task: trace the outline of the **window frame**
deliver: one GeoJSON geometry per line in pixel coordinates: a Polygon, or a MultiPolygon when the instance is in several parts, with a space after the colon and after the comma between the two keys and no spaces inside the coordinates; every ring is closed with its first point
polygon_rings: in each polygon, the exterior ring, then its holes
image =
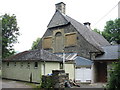
{"type": "Polygon", "coordinates": [[[19,63],[21,64],[21,69],[23,66],[23,62],[19,63]]]}
{"type": "Polygon", "coordinates": [[[30,62],[27,63],[27,68],[30,69],[30,62]]]}
{"type": "Polygon", "coordinates": [[[37,69],[38,67],[38,62],[34,62],[34,68],[37,69]]]}
{"type": "Polygon", "coordinates": [[[17,66],[15,61],[14,64],[15,68],[17,66]]]}
{"type": "Polygon", "coordinates": [[[67,47],[76,46],[77,44],[77,39],[78,41],[77,37],[77,33],[76,32],[73,32],[65,34],[65,47],[67,47]],[[72,43],[73,44],[68,44],[67,39],[69,37],[66,37],[71,35],[75,35],[75,39],[76,39],[74,44],[72,43]]]}
{"type": "Polygon", "coordinates": [[[8,61],[7,63],[7,67],[9,67],[10,63],[8,61]]]}
{"type": "Polygon", "coordinates": [[[53,44],[52,40],[52,36],[47,36],[49,37],[44,37],[42,41],[42,47],[45,49],[51,49],[52,47],[52,42],[53,44]],[[49,42],[50,45],[49,46],[45,46],[46,41],[48,38],[48,42],[50,39],[50,44],[49,42]]]}

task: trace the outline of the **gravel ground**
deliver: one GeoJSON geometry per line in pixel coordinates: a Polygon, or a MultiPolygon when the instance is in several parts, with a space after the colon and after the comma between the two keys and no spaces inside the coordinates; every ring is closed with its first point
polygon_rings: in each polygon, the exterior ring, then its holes
{"type": "MultiPolygon", "coordinates": [[[[29,83],[17,81],[8,80],[2,79],[2,88],[33,88],[31,84],[29,83]]],[[[0,82],[1,82],[1,81],[0,80],[0,82]]]]}
{"type": "MultiPolygon", "coordinates": [[[[25,82],[15,81],[3,79],[4,80],[0,80],[0,85],[1,85],[0,89],[1,87],[4,88],[34,88],[33,85],[35,86],[35,84],[33,84],[25,82]]],[[[103,88],[105,85],[105,83],[96,83],[92,84],[80,84],[80,87],[73,86],[72,88],[103,88]]]]}
{"type": "Polygon", "coordinates": [[[73,88],[104,88],[106,84],[107,83],[95,83],[91,84],[80,84],[79,83],[80,87],[77,87],[73,86],[73,88]]]}

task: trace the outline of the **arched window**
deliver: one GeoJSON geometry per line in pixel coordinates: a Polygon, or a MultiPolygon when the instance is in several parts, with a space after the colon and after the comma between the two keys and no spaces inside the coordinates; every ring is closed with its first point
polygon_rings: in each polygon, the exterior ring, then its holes
{"type": "Polygon", "coordinates": [[[57,37],[62,36],[62,33],[60,32],[58,32],[54,35],[57,37]]]}
{"type": "Polygon", "coordinates": [[[63,48],[63,40],[62,33],[61,32],[57,32],[55,35],[55,43],[54,52],[62,52],[63,48]]]}

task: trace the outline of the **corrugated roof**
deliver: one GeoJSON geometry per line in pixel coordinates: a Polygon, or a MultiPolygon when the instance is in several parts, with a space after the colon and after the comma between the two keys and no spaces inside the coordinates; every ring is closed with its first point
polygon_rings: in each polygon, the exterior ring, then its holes
{"type": "MultiPolygon", "coordinates": [[[[77,53],[65,53],[64,56],[65,54],[65,59],[69,60],[74,61],[77,67],[82,66],[91,66],[92,65],[92,61],[88,59],[78,56],[77,57],[77,53]]],[[[54,54],[56,55],[62,58],[63,58],[63,53],[56,53],[58,54],[54,54]]]]}
{"type": "Polygon", "coordinates": [[[106,46],[102,47],[105,53],[103,55],[97,56],[95,60],[115,60],[120,58],[120,45],[109,45],[111,46],[106,46]]]}
{"type": "MultiPolygon", "coordinates": [[[[65,59],[68,60],[74,60],[76,58],[77,54],[78,53],[64,53],[65,59]]],[[[61,57],[62,59],[63,57],[63,53],[58,53],[54,55],[61,57]]]]}
{"type": "Polygon", "coordinates": [[[77,56],[75,60],[75,62],[77,67],[82,66],[91,66],[92,65],[92,61],[88,59],[78,56],[77,56]]]}
{"type": "Polygon", "coordinates": [[[25,60],[23,61],[30,60],[34,60],[47,61],[58,61],[62,62],[62,58],[59,57],[47,51],[43,50],[35,49],[36,50],[31,50],[22,52],[15,55],[9,57],[3,60],[8,60],[12,61],[13,60],[22,61],[25,60]]]}

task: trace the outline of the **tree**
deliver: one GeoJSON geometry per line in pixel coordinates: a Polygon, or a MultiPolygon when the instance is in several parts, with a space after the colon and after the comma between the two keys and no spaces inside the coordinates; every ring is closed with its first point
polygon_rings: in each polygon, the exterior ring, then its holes
{"type": "Polygon", "coordinates": [[[108,90],[120,90],[120,61],[118,62],[116,62],[112,64],[112,68],[113,67],[111,71],[110,72],[110,76],[107,87],[108,90]]]}
{"type": "Polygon", "coordinates": [[[41,39],[42,38],[37,38],[36,41],[33,41],[31,49],[34,50],[32,49],[37,49],[37,46],[41,39]]]}
{"type": "Polygon", "coordinates": [[[101,31],[95,28],[93,31],[99,33],[97,34],[101,34],[101,31]]]}
{"type": "Polygon", "coordinates": [[[115,21],[111,20],[106,22],[106,26],[104,27],[104,31],[102,33],[103,36],[110,42],[114,41],[118,44],[120,44],[120,18],[118,19],[113,20],[115,21]]]}
{"type": "Polygon", "coordinates": [[[13,49],[14,43],[17,43],[17,38],[19,35],[19,29],[17,25],[17,23],[16,16],[14,14],[10,16],[11,15],[6,14],[2,16],[2,58],[5,58],[15,53],[15,50],[13,49]]]}

